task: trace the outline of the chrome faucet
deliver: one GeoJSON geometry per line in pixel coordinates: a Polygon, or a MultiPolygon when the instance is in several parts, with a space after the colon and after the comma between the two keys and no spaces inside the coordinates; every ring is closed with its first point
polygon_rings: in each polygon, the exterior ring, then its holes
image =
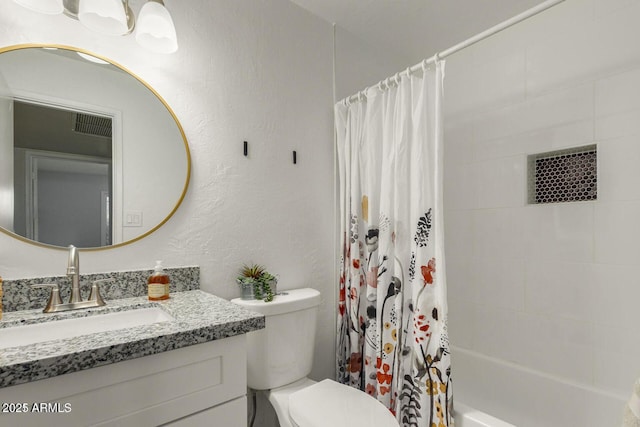
{"type": "Polygon", "coordinates": [[[71,278],[71,289],[69,303],[77,303],[82,301],[79,286],[80,282],[79,277],[79,258],[77,249],[74,245],[69,245],[69,250],[67,266],[67,276],[71,278]]]}
{"type": "Polygon", "coordinates": [[[44,284],[32,285],[33,288],[50,288],[51,292],[46,306],[43,311],[47,313],[94,307],[102,306],[106,305],[100,293],[99,287],[100,283],[116,281],[112,278],[93,281],[89,298],[83,302],[80,290],[79,261],[78,249],[74,246],[70,244],[67,265],[67,276],[71,278],[71,290],[68,304],[62,303],[59,292],[59,286],[56,284],[44,284]]]}

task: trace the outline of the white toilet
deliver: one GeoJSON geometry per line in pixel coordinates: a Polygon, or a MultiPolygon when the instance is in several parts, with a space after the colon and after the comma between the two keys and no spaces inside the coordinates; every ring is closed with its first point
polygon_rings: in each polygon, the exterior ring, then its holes
{"type": "Polygon", "coordinates": [[[316,382],[307,378],[312,366],[318,306],[321,301],[320,293],[315,289],[306,288],[286,291],[276,296],[272,302],[236,299],[232,302],[264,315],[266,319],[265,329],[248,333],[247,377],[248,387],[257,390],[263,390],[276,412],[281,427],[398,427],[397,421],[388,409],[374,398],[363,392],[331,380],[316,382]]]}

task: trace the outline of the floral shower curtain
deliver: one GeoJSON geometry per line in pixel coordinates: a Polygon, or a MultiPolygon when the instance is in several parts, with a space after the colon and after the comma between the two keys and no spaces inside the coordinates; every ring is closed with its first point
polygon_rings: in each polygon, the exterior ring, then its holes
{"type": "Polygon", "coordinates": [[[442,135],[441,108],[444,62],[438,61],[428,69],[424,63],[421,74],[393,78],[368,91],[366,98],[352,103],[340,102],[335,107],[340,180],[341,234],[343,241],[339,289],[337,361],[338,380],[363,390],[375,397],[392,411],[402,426],[437,427],[453,427],[450,355],[446,322],[447,312],[443,241],[442,176],[442,135]]]}

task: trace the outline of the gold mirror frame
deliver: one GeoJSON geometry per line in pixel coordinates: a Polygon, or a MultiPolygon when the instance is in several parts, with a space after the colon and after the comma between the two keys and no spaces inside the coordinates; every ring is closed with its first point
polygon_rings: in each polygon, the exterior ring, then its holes
{"type": "MultiPolygon", "coordinates": [[[[37,48],[41,48],[62,49],[86,54],[107,62],[134,78],[150,91],[164,106],[174,121],[181,136],[184,145],[187,163],[185,183],[181,195],[173,208],[163,220],[151,229],[136,237],[126,241],[108,246],[79,248],[80,251],[97,251],[113,249],[125,246],[140,240],[156,231],[168,221],[175,213],[182,203],[186,195],[190,181],[191,173],[191,156],[186,136],[183,127],[172,109],[157,91],[141,78],[122,65],[106,57],[94,53],[84,49],[66,45],[52,44],[20,44],[0,48],[0,54],[24,49],[37,48]]],[[[67,250],[67,248],[39,242],[29,239],[4,228],[0,227],[1,232],[20,241],[36,246],[46,248],[60,250],[67,250]]]]}

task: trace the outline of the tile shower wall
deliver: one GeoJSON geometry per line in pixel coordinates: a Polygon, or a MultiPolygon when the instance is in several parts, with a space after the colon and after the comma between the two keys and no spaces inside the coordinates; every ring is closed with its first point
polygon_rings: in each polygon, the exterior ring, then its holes
{"type": "Polygon", "coordinates": [[[622,406],[640,372],[640,341],[636,338],[640,315],[640,54],[636,41],[640,39],[640,2],[635,0],[568,0],[550,10],[447,59],[445,91],[445,192],[447,261],[451,340],[455,347],[456,393],[461,400],[476,404],[520,426],[619,425],[622,406]],[[598,147],[598,201],[527,206],[526,155],[596,143],[598,147]],[[482,392],[489,388],[497,393],[482,392]]]}

